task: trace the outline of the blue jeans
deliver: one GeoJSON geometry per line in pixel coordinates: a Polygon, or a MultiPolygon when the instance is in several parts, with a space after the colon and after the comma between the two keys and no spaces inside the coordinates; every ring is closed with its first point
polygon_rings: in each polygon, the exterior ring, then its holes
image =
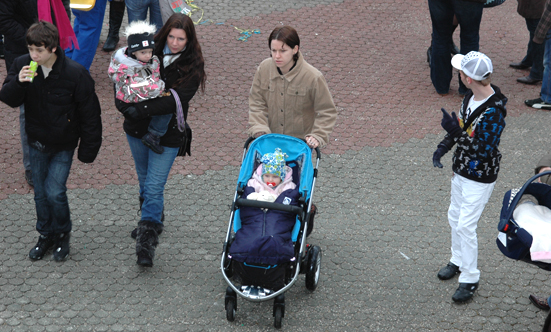
{"type": "Polygon", "coordinates": [[[544,69],[542,84],[541,91],[540,95],[542,100],[547,103],[551,103],[551,67],[550,69],[551,61],[551,28],[547,33],[545,42],[544,43],[544,57],[543,61],[544,69]]]}
{"type": "Polygon", "coordinates": [[[172,114],[168,114],[164,115],[152,116],[151,119],[150,123],[148,127],[148,131],[158,136],[163,136],[166,132],[168,128],[168,126],[172,118],[172,114]]]}
{"type": "MultiPolygon", "coordinates": [[[[453,68],[451,64],[451,48],[453,44],[453,17],[456,16],[460,26],[460,54],[466,54],[471,51],[479,51],[479,30],[483,9],[483,4],[481,3],[458,0],[428,0],[429,9],[432,23],[432,46],[431,61],[430,65],[431,69],[431,80],[437,92],[441,94],[445,94],[449,92],[450,83],[453,76],[453,68]]],[[[460,80],[460,91],[466,92],[466,88],[460,80]]]]}
{"type": "Polygon", "coordinates": [[[106,6],[107,0],[96,0],[94,7],[89,11],[73,10],[74,20],[73,28],[79,44],[79,49],[69,49],[65,50],[67,57],[79,63],[89,70],[95,56],[97,48],[99,43],[106,6]]]}
{"type": "Polygon", "coordinates": [[[529,31],[529,35],[530,39],[527,47],[527,51],[526,55],[520,63],[527,66],[531,66],[531,70],[529,75],[531,78],[541,80],[543,77],[544,68],[543,64],[543,60],[545,49],[545,44],[538,44],[533,42],[534,35],[538,24],[541,19],[525,19],[527,28],[529,31]]]}
{"type": "Polygon", "coordinates": [[[146,220],[161,223],[161,216],[164,204],[164,188],[168,178],[169,173],[178,152],[179,148],[164,147],[164,152],[160,154],[155,153],[143,144],[140,139],[126,135],[135,164],[137,174],[139,183],[139,194],[144,200],[141,213],[141,220],[146,220]]]}
{"type": "Polygon", "coordinates": [[[157,32],[161,29],[163,25],[160,7],[158,0],[125,0],[128,16],[128,22],[130,23],[134,21],[142,21],[146,20],[148,11],[149,8],[150,19],[150,23],[155,25],[157,28],[157,32]]]}
{"type": "Polygon", "coordinates": [[[72,227],[67,195],[66,194],[67,189],[66,185],[73,159],[74,150],[62,151],[53,153],[39,151],[35,147],[31,146],[29,147],[32,175],[34,186],[34,196],[37,218],[36,228],[39,233],[43,235],[52,235],[71,231],[72,227]]]}

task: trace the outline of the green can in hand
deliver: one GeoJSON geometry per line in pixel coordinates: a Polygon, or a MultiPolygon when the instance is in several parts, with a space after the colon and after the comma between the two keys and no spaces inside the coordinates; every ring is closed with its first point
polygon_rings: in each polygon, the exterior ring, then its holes
{"type": "Polygon", "coordinates": [[[33,82],[34,78],[37,68],[38,67],[37,62],[33,61],[31,61],[29,65],[30,65],[29,71],[30,70],[31,70],[33,74],[29,77],[30,81],[33,82]]]}

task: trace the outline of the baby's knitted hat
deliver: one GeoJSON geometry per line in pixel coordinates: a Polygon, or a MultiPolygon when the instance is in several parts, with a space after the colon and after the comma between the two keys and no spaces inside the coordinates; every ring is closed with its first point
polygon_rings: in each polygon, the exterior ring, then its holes
{"type": "Polygon", "coordinates": [[[267,174],[265,173],[276,175],[281,177],[282,181],[285,179],[286,172],[286,168],[285,157],[288,157],[288,155],[282,152],[281,148],[276,148],[274,153],[267,153],[261,157],[262,167],[262,175],[267,174]]]}
{"type": "Polygon", "coordinates": [[[155,47],[154,39],[154,35],[156,31],[156,26],[145,21],[134,21],[128,25],[125,31],[125,34],[127,38],[128,46],[128,50],[129,54],[140,50],[149,48],[154,49],[155,47]]]}

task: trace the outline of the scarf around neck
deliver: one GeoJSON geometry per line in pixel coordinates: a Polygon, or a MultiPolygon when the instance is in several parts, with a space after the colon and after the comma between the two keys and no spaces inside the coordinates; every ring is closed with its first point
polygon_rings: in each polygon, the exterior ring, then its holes
{"type": "Polygon", "coordinates": [[[78,41],[72,27],[65,8],[60,0],[38,0],[37,2],[38,14],[39,20],[43,20],[48,22],[54,24],[51,14],[52,8],[56,21],[56,26],[58,30],[60,46],[63,49],[71,48],[72,46],[76,49],[79,49],[78,41]]]}

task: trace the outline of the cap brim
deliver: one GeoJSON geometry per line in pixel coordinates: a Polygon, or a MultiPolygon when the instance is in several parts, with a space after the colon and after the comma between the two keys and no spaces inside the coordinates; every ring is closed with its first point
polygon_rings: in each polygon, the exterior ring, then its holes
{"type": "Polygon", "coordinates": [[[459,70],[462,70],[461,63],[464,57],[465,56],[461,54],[457,54],[452,57],[451,63],[453,67],[459,70]]]}

